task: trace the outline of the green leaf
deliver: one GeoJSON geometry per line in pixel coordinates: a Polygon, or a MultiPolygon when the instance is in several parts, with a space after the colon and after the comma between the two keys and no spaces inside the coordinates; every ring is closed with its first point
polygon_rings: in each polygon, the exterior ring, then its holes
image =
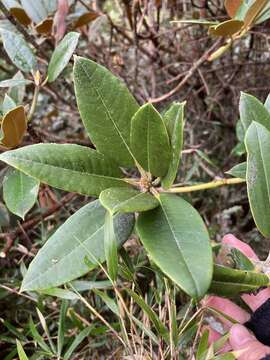
{"type": "Polygon", "coordinates": [[[187,202],[183,199],[175,195],[162,193],[160,196],[160,207],[150,211],[140,214],[138,220],[137,227],[140,238],[147,251],[153,260],[161,269],[167,275],[186,292],[191,296],[195,298],[199,298],[203,296],[209,287],[212,277],[212,253],[208,234],[205,226],[198,212],[187,202]]]}
{"type": "Polygon", "coordinates": [[[108,212],[107,211],[105,216],[104,235],[104,244],[105,256],[107,265],[108,273],[110,277],[111,280],[114,281],[117,279],[118,269],[118,259],[117,248],[118,246],[115,234],[113,220],[113,215],[108,212]]]}
{"type": "MultiPolygon", "coordinates": [[[[22,287],[22,291],[29,290],[40,290],[58,286],[75,279],[85,274],[105,260],[104,243],[104,224],[106,211],[102,206],[98,200],[97,200],[83,207],[68,219],[50,238],[36,256],[30,265],[27,273],[23,280],[22,287]],[[89,262],[84,260],[89,258],[89,262]]],[[[131,213],[114,216],[114,224],[116,237],[118,246],[121,246],[128,238],[133,228],[134,222],[134,217],[131,213]]]]}
{"type": "Polygon", "coordinates": [[[46,343],[43,338],[39,333],[36,328],[36,327],[31,316],[30,315],[29,324],[29,328],[34,341],[38,343],[38,344],[41,348],[42,349],[47,352],[53,356],[53,355],[50,348],[46,343]]]}
{"type": "Polygon", "coordinates": [[[22,36],[18,34],[4,29],[0,29],[0,31],[2,38],[4,48],[8,55],[10,59],[14,64],[17,68],[24,72],[29,72],[36,69],[37,61],[35,56],[32,50],[22,36]]]}
{"type": "Polygon", "coordinates": [[[117,316],[119,317],[120,315],[119,307],[118,306],[114,299],[110,297],[104,292],[101,291],[97,289],[93,289],[93,292],[99,296],[110,310],[117,316]]]}
{"type": "Polygon", "coordinates": [[[245,179],[246,177],[247,163],[245,162],[243,162],[236,165],[228,171],[226,173],[234,177],[241,178],[245,179]]]}
{"type": "Polygon", "coordinates": [[[116,160],[120,165],[127,166],[134,166],[134,157],[130,148],[130,136],[131,120],[138,108],[138,104],[121,80],[116,77],[108,70],[102,66],[90,60],[79,57],[75,57],[74,74],[75,91],[79,110],[85,127],[92,141],[100,152],[109,156],[116,160]]]}
{"type": "Polygon", "coordinates": [[[34,205],[37,198],[38,193],[39,189],[39,182],[35,179],[26,175],[19,171],[13,169],[5,176],[3,184],[3,195],[5,203],[9,210],[14,214],[24,219],[24,218],[27,213],[34,205]]]}
{"type": "Polygon", "coordinates": [[[87,291],[95,289],[104,289],[111,288],[112,286],[112,284],[110,280],[96,281],[78,280],[74,280],[76,281],[71,282],[72,288],[74,288],[79,292],[87,291]]]}
{"type": "Polygon", "coordinates": [[[110,188],[101,192],[100,197],[101,204],[112,214],[120,212],[120,213],[139,212],[143,211],[147,211],[156,207],[160,205],[157,199],[149,193],[144,193],[134,189],[130,188],[110,188]]]}
{"type": "Polygon", "coordinates": [[[76,48],[79,38],[80,34],[76,32],[71,32],[65,35],[65,36],[55,49],[50,60],[48,67],[48,82],[52,82],[55,81],[67,65],[72,55],[76,48]]]}
{"type": "Polygon", "coordinates": [[[237,295],[241,293],[248,292],[253,292],[265,286],[269,286],[269,279],[267,275],[255,272],[249,271],[238,270],[222,266],[223,265],[215,265],[214,268],[213,278],[210,289],[209,288],[209,293],[215,294],[221,296],[229,297],[237,295]]]}
{"type": "Polygon", "coordinates": [[[240,119],[242,123],[245,133],[252,122],[253,121],[255,121],[263,125],[269,130],[270,130],[270,114],[266,108],[258,99],[251,95],[241,92],[239,107],[240,115],[240,119]]]}
{"type": "Polygon", "coordinates": [[[19,340],[16,340],[17,347],[18,357],[19,355],[19,360],[29,360],[29,359],[24,351],[24,350],[19,340]]]}
{"type": "MultiPolygon", "coordinates": [[[[24,85],[19,85],[10,88],[8,93],[11,98],[15,101],[15,103],[19,105],[20,104],[24,101],[23,100],[25,94],[25,90],[26,86],[24,85]]],[[[21,71],[19,71],[13,76],[12,80],[29,81],[25,79],[21,71]]]]}
{"type": "Polygon", "coordinates": [[[79,298],[77,294],[69,290],[64,289],[60,288],[50,288],[48,289],[47,289],[39,291],[41,294],[49,295],[50,296],[57,297],[61,299],[68,300],[75,300],[79,298]]]}
{"type": "Polygon", "coordinates": [[[68,349],[67,350],[63,358],[63,360],[68,360],[72,357],[71,356],[75,350],[82,342],[86,337],[88,337],[93,327],[94,326],[89,326],[80,332],[75,338],[68,349]]]}
{"type": "Polygon", "coordinates": [[[270,93],[269,93],[265,101],[264,105],[266,109],[270,112],[270,93]]]}
{"type": "Polygon", "coordinates": [[[132,118],[131,133],[131,146],[137,160],[143,169],[155,176],[160,177],[164,176],[168,170],[169,163],[171,159],[171,152],[167,130],[162,118],[152,104],[148,103],[139,108],[139,109],[132,118]]]}
{"type": "Polygon", "coordinates": [[[35,144],[11,151],[8,151],[0,155],[0,159],[10,165],[42,182],[67,191],[96,196],[103,190],[110,187],[115,186],[119,187],[128,185],[122,178],[121,180],[122,175],[120,170],[111,160],[107,159],[101,154],[94,150],[86,147],[70,144],[35,144]]]}
{"type": "Polygon", "coordinates": [[[16,104],[14,100],[7,94],[6,93],[2,104],[2,111],[3,115],[4,115],[16,107],[16,104]]]}
{"type": "Polygon", "coordinates": [[[43,20],[48,16],[48,13],[44,2],[49,0],[21,0],[21,3],[24,9],[27,14],[35,23],[39,23],[43,20]]]}
{"type": "Polygon", "coordinates": [[[196,355],[196,360],[205,360],[206,358],[208,347],[209,331],[207,328],[203,333],[200,340],[198,347],[198,349],[196,355]]]}
{"type": "Polygon", "coordinates": [[[132,298],[138,304],[145,314],[153,324],[158,334],[162,336],[165,340],[167,343],[169,339],[169,335],[168,330],[164,324],[162,322],[157,315],[152,309],[145,301],[144,299],[132,290],[127,288],[125,289],[132,298]]]}
{"type": "Polygon", "coordinates": [[[57,355],[59,359],[61,357],[62,351],[64,345],[65,333],[65,326],[68,307],[68,302],[67,300],[63,300],[61,304],[60,314],[59,319],[58,329],[57,340],[57,355]]]}
{"type": "Polygon", "coordinates": [[[270,133],[264,126],[254,121],[249,128],[246,135],[247,161],[247,184],[248,196],[251,210],[255,223],[259,230],[264,236],[269,237],[270,235],[270,133]]]}
{"type": "Polygon", "coordinates": [[[181,103],[174,102],[167,111],[164,115],[164,120],[170,139],[172,151],[172,157],[167,174],[165,176],[162,180],[162,185],[165,190],[171,187],[176,177],[179,166],[183,144],[184,115],[185,102],[181,103]]]}
{"type": "Polygon", "coordinates": [[[25,79],[19,79],[11,78],[13,79],[9,79],[0,81],[0,88],[9,88],[16,87],[24,85],[29,85],[27,84],[33,83],[29,80],[25,79]]]}
{"type": "Polygon", "coordinates": [[[236,248],[232,248],[230,253],[229,255],[232,259],[235,265],[236,269],[242,270],[246,270],[251,271],[255,270],[255,267],[252,261],[246,256],[238,249],[236,248]]]}

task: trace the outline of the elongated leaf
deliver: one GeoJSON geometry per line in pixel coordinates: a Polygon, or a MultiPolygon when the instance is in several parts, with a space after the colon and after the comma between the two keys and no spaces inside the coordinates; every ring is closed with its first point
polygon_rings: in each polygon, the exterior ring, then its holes
{"type": "Polygon", "coordinates": [[[21,0],[21,3],[28,16],[36,23],[40,23],[43,20],[48,16],[48,13],[43,1],[41,0],[21,0]]]}
{"type": "Polygon", "coordinates": [[[265,107],[268,111],[269,113],[270,111],[270,95],[269,93],[265,101],[264,105],[265,107]]]}
{"type": "Polygon", "coordinates": [[[171,159],[171,152],[167,130],[162,118],[153,106],[152,104],[148,103],[141,107],[136,113],[132,119],[131,138],[131,147],[139,164],[143,167],[143,169],[158,177],[164,176],[168,170],[169,163],[171,159]]]}
{"type": "Polygon", "coordinates": [[[93,11],[89,11],[79,16],[76,20],[73,25],[73,28],[78,28],[88,24],[96,19],[100,16],[100,13],[93,11]]]}
{"type": "Polygon", "coordinates": [[[255,222],[259,230],[264,236],[269,237],[270,235],[270,132],[262,125],[254,121],[249,128],[246,135],[247,159],[247,184],[248,196],[252,214],[255,222]]]}
{"type": "Polygon", "coordinates": [[[160,196],[160,207],[156,209],[140,214],[138,220],[137,227],[140,238],[147,251],[153,260],[161,269],[165,273],[186,292],[194,298],[198,298],[204,295],[210,284],[212,276],[212,253],[208,234],[204,224],[200,216],[194,208],[187,202],[183,199],[175,195],[162,193],[160,196]]]}
{"type": "Polygon", "coordinates": [[[60,314],[59,319],[58,329],[57,340],[57,354],[58,358],[60,358],[62,353],[62,351],[64,344],[65,335],[66,319],[68,307],[68,303],[69,304],[67,300],[63,300],[61,304],[60,314]]]}
{"type": "Polygon", "coordinates": [[[270,17],[270,3],[268,3],[264,8],[262,12],[260,14],[256,19],[256,24],[259,24],[269,19],[270,17]]]}
{"type": "Polygon", "coordinates": [[[119,317],[120,315],[119,307],[118,306],[114,299],[109,296],[104,292],[101,291],[97,289],[93,289],[93,292],[98,295],[112,312],[119,317]]]}
{"type": "Polygon", "coordinates": [[[167,111],[164,115],[164,120],[170,139],[171,146],[172,150],[172,156],[168,171],[164,178],[162,180],[162,186],[166,189],[171,187],[176,177],[179,166],[183,144],[184,115],[184,110],[185,102],[181,103],[174,102],[167,111]]]}
{"type": "Polygon", "coordinates": [[[69,300],[74,300],[79,299],[78,295],[72,291],[60,288],[50,288],[48,289],[47,289],[39,291],[42,295],[43,294],[60,298],[60,299],[69,300]]]}
{"type": "Polygon", "coordinates": [[[15,108],[16,108],[16,104],[14,100],[7,94],[5,94],[4,100],[2,105],[2,109],[3,115],[4,115],[11,110],[15,108]]]}
{"type": "Polygon", "coordinates": [[[19,340],[16,340],[17,347],[18,357],[19,355],[19,360],[29,360],[29,359],[24,351],[24,350],[19,340]]]}
{"type": "Polygon", "coordinates": [[[95,289],[104,289],[111,288],[112,286],[112,284],[110,280],[96,281],[78,280],[76,280],[71,283],[72,287],[76,289],[79,292],[87,291],[95,289]]]}
{"type": "Polygon", "coordinates": [[[50,60],[48,68],[48,81],[51,82],[55,81],[56,79],[61,73],[67,65],[72,55],[76,48],[79,38],[80,34],[76,32],[71,32],[65,35],[65,36],[55,49],[50,60]]]}
{"type": "Polygon", "coordinates": [[[120,165],[127,166],[134,166],[134,160],[131,155],[130,142],[130,136],[131,120],[138,108],[138,104],[133,97],[124,84],[104,67],[90,60],[76,56],[75,60],[74,73],[75,91],[79,110],[86,129],[91,139],[101,153],[106,154],[116,160],[120,165]]]}
{"type": "Polygon", "coordinates": [[[256,20],[267,4],[268,2],[268,0],[255,0],[249,8],[245,16],[244,23],[245,23],[245,27],[248,27],[254,24],[256,20]]]}
{"type": "Polygon", "coordinates": [[[245,133],[252,122],[253,121],[255,121],[263,125],[269,130],[270,130],[270,114],[267,110],[266,108],[258,99],[251,95],[241,92],[239,107],[240,115],[240,119],[243,125],[243,126],[245,133]]]}
{"type": "Polygon", "coordinates": [[[36,326],[35,325],[31,316],[30,315],[29,324],[29,328],[34,341],[36,341],[41,348],[42,349],[46,352],[47,352],[53,356],[53,355],[51,352],[51,350],[37,330],[36,326]]]}
{"type": "Polygon", "coordinates": [[[94,326],[89,326],[80,332],[75,338],[68,349],[67,350],[63,358],[63,360],[68,360],[72,357],[71,356],[75,350],[81,343],[86,337],[88,337],[93,327],[94,326]]]}
{"type": "Polygon", "coordinates": [[[111,279],[111,280],[115,281],[117,279],[118,269],[118,265],[117,242],[115,234],[113,220],[113,216],[108,212],[107,211],[105,216],[104,235],[104,244],[105,256],[107,265],[108,273],[111,279]]]}
{"type": "Polygon", "coordinates": [[[25,85],[27,85],[31,83],[31,81],[26,79],[15,79],[13,78],[11,79],[0,81],[0,88],[4,88],[15,87],[25,85]]]}
{"type": "Polygon", "coordinates": [[[5,177],[3,184],[3,195],[5,203],[9,210],[16,215],[24,219],[26,214],[34,205],[37,198],[39,187],[39,181],[22,173],[22,172],[12,169],[5,177]]]}
{"type": "Polygon", "coordinates": [[[225,21],[217,25],[211,26],[209,29],[209,33],[212,35],[217,36],[221,36],[225,37],[227,36],[231,36],[239,32],[242,28],[244,24],[244,22],[240,20],[232,19],[225,21]]]}
{"type": "Polygon", "coordinates": [[[207,328],[203,333],[199,343],[198,348],[196,355],[196,360],[206,360],[206,358],[208,347],[209,331],[207,328]]]}
{"type": "Polygon", "coordinates": [[[1,33],[4,48],[8,55],[10,59],[14,64],[19,69],[24,72],[29,72],[35,69],[37,65],[36,58],[32,50],[22,36],[18,34],[4,29],[0,29],[0,35],[1,33]]]}
{"type": "MultiPolygon", "coordinates": [[[[40,290],[58,286],[75,279],[83,275],[105,260],[104,243],[104,224],[106,211],[102,206],[98,200],[97,200],[83,207],[68,219],[50,238],[39,252],[30,265],[27,273],[23,280],[22,286],[22,290],[40,290]],[[85,259],[88,259],[87,265],[85,259]]],[[[134,222],[134,216],[130,214],[122,214],[114,217],[114,226],[117,242],[119,247],[128,238],[133,228],[134,222]]]]}
{"type": "Polygon", "coordinates": [[[214,266],[213,280],[210,287],[209,292],[220,296],[234,296],[241,293],[248,292],[254,292],[264,286],[269,286],[269,279],[267,275],[255,272],[250,271],[246,271],[233,269],[219,265],[214,266]]]}
{"type": "Polygon", "coordinates": [[[25,115],[24,106],[19,106],[12,109],[6,113],[2,121],[1,126],[2,137],[1,140],[1,145],[7,148],[13,148],[17,146],[21,143],[27,129],[27,120],[25,115]]]}
{"type": "Polygon", "coordinates": [[[247,163],[245,162],[243,162],[236,165],[228,171],[226,173],[238,178],[241,178],[246,179],[246,175],[247,163]]]}
{"type": "Polygon", "coordinates": [[[0,159],[10,165],[42,182],[67,191],[76,192],[87,195],[94,195],[98,196],[101,191],[112,186],[128,186],[121,178],[121,172],[115,164],[94,150],[82,146],[69,144],[36,144],[12,151],[6,152],[0,155],[0,159]]]}
{"type": "Polygon", "coordinates": [[[101,203],[107,210],[113,214],[119,212],[125,213],[146,211],[154,208],[159,206],[159,202],[155,197],[148,193],[138,192],[140,191],[130,188],[110,188],[103,191],[100,195],[100,199],[101,203]]]}
{"type": "Polygon", "coordinates": [[[167,328],[166,327],[162,322],[157,315],[152,309],[145,301],[144,299],[132,290],[127,288],[125,289],[128,293],[133,299],[140,307],[149,319],[153,324],[158,334],[159,334],[164,338],[167,343],[169,338],[169,333],[167,328]]]}

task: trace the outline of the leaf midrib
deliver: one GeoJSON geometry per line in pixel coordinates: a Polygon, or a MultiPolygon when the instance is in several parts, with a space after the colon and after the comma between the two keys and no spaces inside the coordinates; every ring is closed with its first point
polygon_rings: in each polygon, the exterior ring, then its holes
{"type": "Polygon", "coordinates": [[[161,207],[163,211],[167,222],[170,229],[172,233],[178,248],[182,258],[183,258],[184,264],[187,270],[187,271],[190,275],[195,288],[197,295],[199,292],[199,288],[198,288],[194,277],[187,264],[187,262],[185,258],[184,254],[181,250],[181,248],[174,231],[173,227],[170,222],[164,207],[162,203],[162,201],[160,201],[161,207]]]}
{"type": "MultiPolygon", "coordinates": [[[[97,87],[96,88],[95,84],[92,84],[92,85],[98,96],[99,96],[107,114],[113,125],[115,129],[129,153],[135,162],[136,162],[136,159],[126,141],[122,135],[122,134],[120,130],[114,120],[107,106],[101,93],[97,87]]],[[[80,61],[80,64],[89,81],[93,78],[95,72],[96,72],[98,68],[97,65],[92,75],[90,77],[84,66],[80,61]]]]}

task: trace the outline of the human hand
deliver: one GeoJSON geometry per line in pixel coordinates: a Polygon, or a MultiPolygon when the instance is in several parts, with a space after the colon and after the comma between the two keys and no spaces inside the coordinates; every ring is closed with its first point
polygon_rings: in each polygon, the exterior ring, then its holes
{"type": "MultiPolygon", "coordinates": [[[[233,351],[239,352],[238,360],[255,360],[270,359],[270,347],[265,345],[258,341],[254,335],[242,324],[246,323],[250,318],[250,314],[246,311],[231,301],[230,300],[215,296],[209,296],[204,303],[207,306],[214,308],[235,319],[240,323],[234,325],[229,321],[221,318],[225,330],[229,332],[229,341],[222,350],[227,351],[233,350],[233,351]]],[[[252,295],[246,294],[242,295],[242,299],[250,308],[253,312],[255,311],[270,298],[270,288],[262,290],[256,295],[252,295]]],[[[228,234],[223,238],[222,243],[238,249],[245,255],[251,259],[258,260],[258,258],[250,246],[237,239],[234,235],[228,234]]],[[[209,330],[209,342],[211,343],[217,340],[221,335],[216,331],[211,328],[209,330]]]]}

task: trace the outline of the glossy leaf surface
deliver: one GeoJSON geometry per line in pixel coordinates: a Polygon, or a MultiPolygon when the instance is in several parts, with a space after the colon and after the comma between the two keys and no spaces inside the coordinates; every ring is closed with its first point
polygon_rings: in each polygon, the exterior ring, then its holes
{"type": "Polygon", "coordinates": [[[131,155],[130,142],[130,137],[131,119],[138,108],[138,104],[122,81],[116,77],[108,70],[102,66],[90,60],[76,56],[75,62],[74,73],[75,91],[79,110],[85,127],[91,139],[101,153],[106,154],[116,160],[120,165],[127,166],[134,166],[134,160],[131,155]]]}
{"type": "Polygon", "coordinates": [[[174,102],[167,111],[164,115],[164,120],[169,136],[171,145],[172,153],[172,157],[169,166],[168,172],[162,180],[162,186],[166,189],[170,188],[174,182],[176,177],[179,166],[183,144],[184,117],[184,110],[185,102],[181,103],[174,102]]]}
{"type": "Polygon", "coordinates": [[[12,169],[5,177],[3,184],[3,195],[5,203],[9,210],[14,214],[24,219],[26,214],[34,205],[37,198],[39,187],[39,182],[35,179],[26,175],[19,171],[12,169]]]}
{"type": "Polygon", "coordinates": [[[162,118],[152,104],[149,103],[142,106],[136,113],[132,119],[131,136],[131,146],[137,160],[143,169],[155,176],[160,177],[164,176],[167,173],[169,164],[171,157],[171,152],[167,130],[162,118]]]}
{"type": "Polygon", "coordinates": [[[264,286],[269,286],[269,279],[267,275],[250,271],[246,271],[233,269],[219,265],[214,266],[213,280],[210,287],[209,292],[220,296],[234,296],[241,293],[248,292],[254,292],[260,288],[264,286]]]}
{"type": "MultiPolygon", "coordinates": [[[[83,207],[68,219],[50,238],[36,256],[30,265],[22,284],[22,290],[34,290],[45,289],[58,286],[75,279],[83,275],[92,269],[98,266],[98,262],[105,262],[104,241],[104,226],[106,210],[102,206],[98,200],[96,200],[83,207]],[[89,260],[85,261],[86,257],[89,260]]],[[[127,240],[133,228],[134,222],[134,216],[130,214],[122,214],[114,217],[114,228],[118,247],[127,240]]]]}
{"type": "Polygon", "coordinates": [[[205,294],[210,284],[212,276],[212,253],[210,245],[209,238],[206,228],[198,212],[187,202],[183,199],[175,195],[162,193],[160,196],[160,202],[161,206],[153,210],[140,214],[138,219],[137,228],[140,238],[148,253],[153,260],[161,269],[167,275],[187,293],[194,298],[200,298],[205,294]]]}
{"type": "Polygon", "coordinates": [[[125,213],[146,211],[154,208],[159,206],[159,201],[155,197],[148,193],[144,193],[134,189],[130,188],[110,188],[103,191],[100,195],[100,200],[102,204],[107,210],[113,214],[119,212],[125,213]]]}
{"type": "Polygon", "coordinates": [[[127,186],[127,184],[122,178],[121,171],[112,161],[107,159],[101,154],[91,149],[79,145],[61,144],[37,144],[24,147],[17,150],[6,152],[0,155],[0,159],[8,164],[46,184],[68,191],[89,195],[98,196],[101,191],[112,186],[127,186]]]}

